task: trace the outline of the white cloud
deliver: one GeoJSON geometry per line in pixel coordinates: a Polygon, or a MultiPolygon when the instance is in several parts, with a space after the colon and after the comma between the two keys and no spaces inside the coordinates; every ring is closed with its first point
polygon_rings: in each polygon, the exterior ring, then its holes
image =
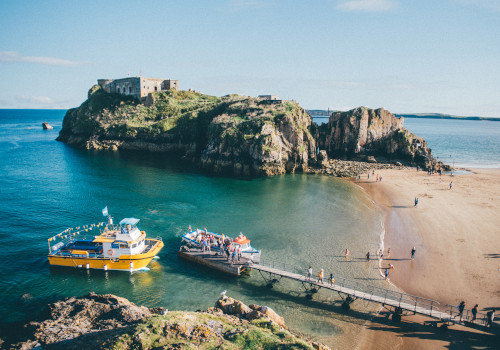
{"type": "Polygon", "coordinates": [[[43,96],[34,96],[18,95],[20,96],[15,96],[15,99],[19,102],[24,103],[22,104],[37,105],[49,105],[54,103],[53,99],[49,97],[43,96]]]}
{"type": "Polygon", "coordinates": [[[392,10],[399,6],[398,0],[351,0],[345,1],[345,0],[340,2],[337,6],[337,8],[344,11],[353,12],[384,12],[392,10]]]}
{"type": "Polygon", "coordinates": [[[75,66],[80,65],[85,63],[81,62],[67,60],[53,57],[33,56],[24,56],[17,52],[11,51],[0,51],[0,62],[22,62],[42,64],[48,65],[65,66],[75,66]]]}
{"type": "Polygon", "coordinates": [[[460,2],[465,4],[469,4],[488,9],[492,10],[496,12],[500,12],[500,0],[457,0],[460,2]]]}

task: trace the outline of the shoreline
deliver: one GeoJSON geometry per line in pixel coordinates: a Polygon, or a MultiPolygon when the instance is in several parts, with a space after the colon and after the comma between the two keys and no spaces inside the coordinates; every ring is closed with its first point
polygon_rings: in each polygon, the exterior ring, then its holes
{"type": "MultiPolygon", "coordinates": [[[[498,307],[500,299],[500,284],[497,277],[499,268],[495,248],[500,246],[500,238],[494,234],[500,225],[500,216],[495,215],[494,205],[500,198],[500,169],[471,169],[472,174],[456,175],[430,176],[424,171],[417,172],[414,168],[375,171],[383,178],[379,183],[370,174],[370,180],[364,175],[355,183],[365,190],[381,212],[385,232],[383,242],[385,258],[379,263],[382,267],[389,263],[396,267],[389,277],[390,282],[406,293],[438,301],[442,311],[447,308],[446,304],[457,305],[461,300],[465,300],[467,310],[479,303],[479,312],[485,313],[492,307],[498,307]],[[410,260],[410,250],[416,246],[415,260],[410,260]],[[414,196],[419,198],[419,205],[414,207],[414,196]],[[387,256],[387,248],[391,248],[391,256],[387,256]],[[449,188],[449,182],[453,182],[453,188],[449,188]]],[[[390,331],[381,333],[373,323],[369,322],[366,336],[360,348],[377,349],[388,343],[407,348],[440,348],[450,343],[449,339],[422,339],[418,336],[403,338],[397,326],[390,331]]],[[[412,316],[406,318],[408,322],[425,322],[425,317],[412,316]]],[[[468,334],[472,330],[459,326],[452,326],[468,334]]]]}

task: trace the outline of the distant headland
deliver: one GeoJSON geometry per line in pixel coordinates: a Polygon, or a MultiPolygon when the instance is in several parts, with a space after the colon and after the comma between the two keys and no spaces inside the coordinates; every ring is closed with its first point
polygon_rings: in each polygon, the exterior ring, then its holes
{"type": "Polygon", "coordinates": [[[88,91],[88,99],[79,107],[68,110],[65,116],[62,129],[57,140],[82,148],[100,150],[132,150],[169,153],[192,162],[208,172],[220,175],[235,176],[264,176],[296,172],[327,173],[339,176],[355,176],[371,167],[407,164],[430,168],[438,166],[424,140],[404,129],[404,118],[398,118],[386,110],[361,107],[345,112],[335,112],[331,114],[327,123],[320,125],[313,122],[311,117],[296,101],[282,100],[276,95],[264,95],[254,97],[231,94],[222,97],[210,96],[193,90],[185,91],[179,90],[179,80],[135,77],[119,79],[101,79],[88,91]],[[367,163],[362,166],[358,163],[342,163],[345,161],[354,161],[367,163]]]}
{"type": "MultiPolygon", "coordinates": [[[[423,113],[403,114],[395,113],[394,115],[399,118],[401,117],[408,118],[417,118],[440,119],[446,119],[469,120],[473,120],[496,121],[500,121],[500,118],[489,117],[469,116],[459,116],[447,114],[433,113],[423,113]]],[[[335,111],[327,109],[327,110],[316,109],[314,110],[306,110],[311,117],[322,118],[326,118],[330,116],[335,111]]]]}

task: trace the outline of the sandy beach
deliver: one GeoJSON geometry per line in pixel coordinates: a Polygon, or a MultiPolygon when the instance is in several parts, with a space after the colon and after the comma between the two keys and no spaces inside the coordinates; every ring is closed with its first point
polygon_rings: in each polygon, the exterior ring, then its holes
{"type": "MultiPolygon", "coordinates": [[[[383,268],[390,263],[396,267],[390,276],[391,282],[407,293],[439,301],[441,310],[446,309],[446,304],[457,305],[463,300],[466,304],[466,309],[470,309],[477,303],[479,312],[487,312],[491,307],[500,308],[500,214],[495,205],[500,200],[500,169],[474,169],[471,174],[449,176],[429,175],[425,172],[414,169],[400,170],[380,170],[368,180],[365,173],[357,183],[366,190],[384,214],[385,230],[383,268]],[[415,260],[409,259],[412,246],[416,249],[415,260]],[[377,174],[382,177],[382,181],[375,182],[377,174]],[[419,199],[418,206],[413,205],[415,197],[419,199]],[[391,255],[387,256],[387,248],[391,248],[391,255]]],[[[359,348],[398,348],[405,349],[457,347],[467,348],[495,343],[498,338],[482,332],[477,332],[461,326],[453,326],[444,336],[430,326],[422,326],[423,322],[431,320],[416,316],[404,317],[405,327],[395,327],[388,322],[372,322],[367,325],[367,336],[359,348]]],[[[380,317],[388,316],[383,312],[380,317]]]]}

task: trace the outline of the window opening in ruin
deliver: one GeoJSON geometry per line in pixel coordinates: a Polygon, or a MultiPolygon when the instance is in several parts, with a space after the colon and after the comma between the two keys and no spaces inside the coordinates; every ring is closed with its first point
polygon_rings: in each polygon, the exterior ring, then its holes
{"type": "Polygon", "coordinates": [[[157,87],[155,85],[155,93],[157,91],[157,87]]]}
{"type": "Polygon", "coordinates": [[[132,92],[132,87],[129,87],[129,94],[133,93],[132,92]]]}
{"type": "Polygon", "coordinates": [[[120,93],[120,89],[121,88],[117,87],[117,93],[120,93]]]}

